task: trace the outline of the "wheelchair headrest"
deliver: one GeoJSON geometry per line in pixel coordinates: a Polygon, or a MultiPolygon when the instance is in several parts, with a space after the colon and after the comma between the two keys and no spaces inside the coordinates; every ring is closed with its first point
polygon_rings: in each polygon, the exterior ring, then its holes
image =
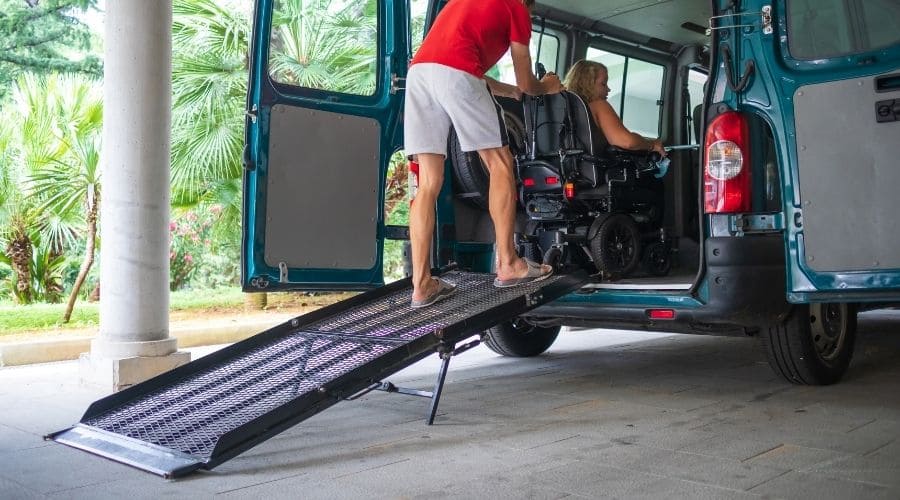
{"type": "Polygon", "coordinates": [[[587,155],[600,156],[608,144],[604,136],[595,122],[589,108],[583,99],[575,93],[565,91],[558,94],[539,96],[523,96],[523,102],[526,132],[526,150],[530,154],[541,155],[556,154],[561,149],[582,149],[587,155]]]}

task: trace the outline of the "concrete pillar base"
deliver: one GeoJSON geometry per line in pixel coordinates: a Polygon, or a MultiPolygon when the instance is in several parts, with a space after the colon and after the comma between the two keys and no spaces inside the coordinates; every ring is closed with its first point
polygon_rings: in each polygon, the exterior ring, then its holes
{"type": "Polygon", "coordinates": [[[116,392],[154,377],[190,362],[190,353],[186,351],[176,351],[164,356],[142,357],[135,357],[116,359],[100,357],[89,353],[83,353],[80,357],[80,375],[82,384],[97,386],[116,392]]]}

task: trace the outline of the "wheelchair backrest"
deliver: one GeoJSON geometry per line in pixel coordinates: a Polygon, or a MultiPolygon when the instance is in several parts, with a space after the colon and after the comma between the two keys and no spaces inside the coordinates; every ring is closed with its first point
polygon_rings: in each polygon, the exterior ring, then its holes
{"type": "Polygon", "coordinates": [[[565,91],[558,94],[539,96],[523,96],[523,103],[526,133],[525,141],[527,155],[536,157],[558,154],[560,150],[581,149],[586,155],[600,156],[608,145],[607,141],[594,120],[587,105],[582,98],[574,93],[565,91]]]}

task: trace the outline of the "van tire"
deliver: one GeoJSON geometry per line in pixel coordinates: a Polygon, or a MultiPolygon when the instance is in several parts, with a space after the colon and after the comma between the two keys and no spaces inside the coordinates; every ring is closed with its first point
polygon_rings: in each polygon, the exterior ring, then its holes
{"type": "Polygon", "coordinates": [[[483,340],[486,346],[494,352],[500,355],[510,357],[531,357],[539,355],[546,351],[553,344],[561,330],[561,326],[540,327],[527,322],[521,319],[514,319],[500,324],[486,331],[483,340]]]}
{"type": "Polygon", "coordinates": [[[838,382],[847,371],[853,354],[857,327],[856,305],[841,303],[797,305],[784,322],[763,331],[761,339],[769,364],[775,372],[791,383],[802,385],[829,385],[838,382]]]}
{"type": "MultiPolygon", "coordinates": [[[[456,131],[451,129],[449,145],[449,155],[451,160],[456,193],[459,198],[478,208],[488,211],[489,174],[482,162],[477,152],[462,152],[456,131]]],[[[520,119],[508,111],[504,111],[504,119],[507,125],[510,151],[514,157],[524,153],[525,130],[524,125],[520,119]]]]}

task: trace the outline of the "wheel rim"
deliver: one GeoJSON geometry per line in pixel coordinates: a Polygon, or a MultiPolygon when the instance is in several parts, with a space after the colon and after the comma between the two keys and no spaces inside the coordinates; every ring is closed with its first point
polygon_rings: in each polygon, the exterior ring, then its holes
{"type": "Polygon", "coordinates": [[[609,236],[607,243],[607,254],[609,262],[613,266],[608,266],[617,270],[626,268],[634,256],[634,240],[633,236],[626,226],[618,224],[610,229],[609,236]]]}
{"type": "Polygon", "coordinates": [[[817,353],[824,361],[832,361],[842,352],[848,328],[847,304],[811,304],[809,318],[810,324],[810,333],[817,353]]]}

